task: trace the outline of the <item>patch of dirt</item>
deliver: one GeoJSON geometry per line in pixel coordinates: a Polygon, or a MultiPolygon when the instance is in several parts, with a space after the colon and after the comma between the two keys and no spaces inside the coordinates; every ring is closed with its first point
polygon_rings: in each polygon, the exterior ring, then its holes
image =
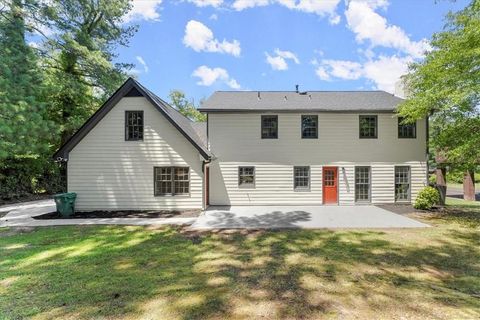
{"type": "Polygon", "coordinates": [[[4,231],[0,231],[0,237],[5,237],[12,236],[18,234],[30,233],[36,229],[35,227],[9,227],[4,231]]]}
{"type": "Polygon", "coordinates": [[[421,212],[415,209],[414,209],[412,205],[408,204],[384,204],[380,205],[375,205],[378,207],[395,213],[403,215],[409,215],[407,214],[421,212]]]}
{"type": "Polygon", "coordinates": [[[68,217],[63,217],[57,212],[52,212],[37,216],[32,218],[39,220],[60,219],[78,219],[93,218],[91,219],[100,218],[170,218],[174,217],[177,218],[198,217],[202,211],[199,209],[193,209],[191,210],[183,210],[179,211],[175,210],[145,211],[128,210],[116,211],[99,211],[79,212],[75,212],[72,216],[68,217]]]}

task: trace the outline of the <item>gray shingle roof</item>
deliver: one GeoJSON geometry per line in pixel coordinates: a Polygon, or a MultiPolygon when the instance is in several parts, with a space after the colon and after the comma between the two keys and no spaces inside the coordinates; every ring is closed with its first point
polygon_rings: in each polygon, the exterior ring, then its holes
{"type": "Polygon", "coordinates": [[[150,97],[156,104],[156,106],[161,108],[189,137],[193,140],[195,144],[199,146],[206,155],[211,155],[207,148],[206,135],[206,123],[202,125],[192,121],[179,112],[179,111],[171,106],[152,92],[136,81],[136,84],[142,88],[150,97]]]}
{"type": "Polygon", "coordinates": [[[392,112],[404,100],[384,91],[309,91],[303,94],[292,91],[217,91],[208,99],[205,102],[199,110],[205,112],[238,111],[328,111],[335,112],[358,111],[369,111],[392,112]]]}

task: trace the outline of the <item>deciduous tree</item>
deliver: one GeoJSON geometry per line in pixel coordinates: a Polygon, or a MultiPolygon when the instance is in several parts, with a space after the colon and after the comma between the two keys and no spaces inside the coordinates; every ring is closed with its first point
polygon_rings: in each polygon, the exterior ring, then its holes
{"type": "MultiPolygon", "coordinates": [[[[441,155],[449,165],[465,171],[470,175],[480,163],[480,0],[473,0],[466,8],[456,13],[447,14],[447,22],[443,31],[434,34],[431,42],[432,50],[427,53],[423,61],[411,65],[411,71],[405,78],[406,85],[410,94],[407,100],[399,108],[399,113],[408,121],[412,121],[429,116],[431,120],[431,146],[434,152],[441,155]]],[[[473,191],[464,196],[471,199],[475,194],[473,185],[466,189],[473,191]]],[[[472,184],[472,179],[465,179],[472,184]]]]}

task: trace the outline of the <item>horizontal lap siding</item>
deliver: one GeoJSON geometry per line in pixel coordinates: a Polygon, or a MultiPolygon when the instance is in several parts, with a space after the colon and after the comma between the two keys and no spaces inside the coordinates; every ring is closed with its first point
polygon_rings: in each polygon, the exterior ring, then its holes
{"type": "MultiPolygon", "coordinates": [[[[215,205],[263,205],[286,204],[290,205],[301,204],[322,204],[322,165],[310,165],[311,181],[311,187],[309,191],[295,191],[293,187],[293,166],[268,163],[245,163],[241,162],[221,163],[214,161],[210,166],[210,175],[212,183],[210,187],[210,204],[215,205]],[[238,166],[255,166],[255,188],[243,188],[238,186],[238,166]]],[[[338,166],[338,200],[340,205],[355,205],[355,166],[369,166],[371,170],[371,202],[375,204],[394,202],[394,169],[396,165],[410,166],[412,183],[411,193],[412,201],[416,199],[416,195],[425,185],[426,167],[424,162],[411,162],[398,164],[370,163],[347,164],[343,163],[330,163],[325,166],[338,166]]]]}
{"type": "Polygon", "coordinates": [[[416,194],[425,184],[426,171],[425,160],[425,121],[417,121],[417,139],[397,139],[397,119],[391,114],[378,114],[378,139],[359,139],[358,114],[338,113],[318,113],[319,129],[318,139],[301,139],[300,113],[278,113],[278,139],[261,139],[261,113],[209,114],[209,138],[211,150],[216,157],[211,166],[211,179],[210,196],[211,204],[228,204],[237,205],[260,204],[322,204],[322,189],[321,174],[322,166],[338,166],[339,203],[347,205],[355,204],[355,183],[354,178],[355,166],[371,166],[372,203],[394,203],[394,164],[412,165],[412,200],[416,198],[416,194]],[[311,190],[307,192],[294,192],[293,187],[293,166],[311,166],[311,190]],[[238,169],[240,165],[252,165],[256,167],[256,189],[247,189],[238,188],[238,169]]]}
{"type": "Polygon", "coordinates": [[[77,193],[77,209],[81,211],[90,210],[141,209],[202,208],[202,176],[201,163],[198,152],[186,139],[168,120],[145,99],[136,98],[123,98],[70,153],[68,165],[68,190],[77,193]],[[155,166],[190,166],[190,187],[191,191],[189,196],[178,196],[154,197],[154,190],[153,171],[155,166]],[[144,110],[144,141],[125,141],[124,136],[125,110],[144,110]]]}
{"type": "Polygon", "coordinates": [[[322,200],[321,189],[321,166],[310,166],[311,182],[310,191],[293,191],[293,167],[284,165],[278,165],[266,163],[222,163],[214,162],[210,165],[211,179],[212,183],[210,187],[210,201],[211,205],[238,204],[246,205],[251,204],[263,205],[270,204],[321,204],[322,200]],[[243,165],[248,166],[255,165],[255,188],[242,188],[238,186],[238,167],[243,165]]]}
{"type": "Polygon", "coordinates": [[[344,205],[351,205],[355,203],[355,184],[354,177],[355,171],[354,166],[350,165],[341,165],[338,170],[338,181],[339,189],[338,187],[339,195],[339,204],[344,205]]]}
{"type": "Polygon", "coordinates": [[[394,165],[390,164],[378,164],[371,167],[371,203],[394,203],[394,165]]]}

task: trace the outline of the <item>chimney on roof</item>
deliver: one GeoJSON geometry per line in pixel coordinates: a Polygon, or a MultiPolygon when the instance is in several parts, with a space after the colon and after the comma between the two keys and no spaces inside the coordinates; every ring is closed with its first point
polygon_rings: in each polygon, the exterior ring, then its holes
{"type": "Polygon", "coordinates": [[[257,94],[257,99],[260,100],[261,100],[260,91],[258,91],[257,94]]]}
{"type": "Polygon", "coordinates": [[[295,85],[296,89],[296,93],[299,93],[299,85],[297,84],[295,85]]]}

